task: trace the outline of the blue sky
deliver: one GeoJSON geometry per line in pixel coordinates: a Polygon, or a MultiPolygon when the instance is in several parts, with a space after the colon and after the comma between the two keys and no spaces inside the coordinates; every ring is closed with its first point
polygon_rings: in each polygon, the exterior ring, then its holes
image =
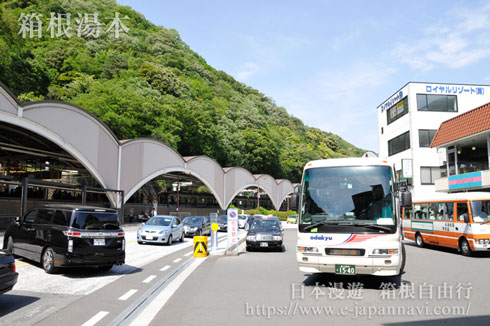
{"type": "Polygon", "coordinates": [[[117,0],[119,4],[127,5],[138,11],[154,24],[178,30],[183,40],[212,66],[259,90],[309,126],[335,133],[358,147],[378,151],[377,122],[376,107],[409,81],[483,84],[490,85],[490,1],[361,1],[309,1],[277,0],[217,1],[117,0]]]}

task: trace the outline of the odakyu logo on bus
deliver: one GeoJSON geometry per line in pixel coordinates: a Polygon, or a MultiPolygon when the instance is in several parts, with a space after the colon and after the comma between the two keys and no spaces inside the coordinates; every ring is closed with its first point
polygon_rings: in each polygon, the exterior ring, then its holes
{"type": "Polygon", "coordinates": [[[311,235],[310,240],[324,240],[326,241],[333,240],[333,237],[329,236],[319,235],[314,235],[316,236],[312,236],[311,235]]]}
{"type": "Polygon", "coordinates": [[[335,245],[349,243],[356,243],[361,242],[378,237],[380,235],[374,234],[351,234],[349,235],[331,235],[333,236],[327,235],[318,235],[310,236],[310,240],[317,240],[329,242],[327,245],[335,245]]]}

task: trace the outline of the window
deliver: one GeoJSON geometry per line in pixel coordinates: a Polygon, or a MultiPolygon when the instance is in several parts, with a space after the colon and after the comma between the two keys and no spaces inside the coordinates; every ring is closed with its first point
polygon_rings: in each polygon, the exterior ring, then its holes
{"type": "Polygon", "coordinates": [[[400,135],[388,141],[388,152],[389,156],[396,154],[410,148],[410,134],[411,133],[407,132],[405,133],[400,135]]]}
{"type": "Polygon", "coordinates": [[[419,146],[422,147],[430,147],[430,145],[434,137],[437,130],[433,130],[421,129],[419,131],[419,146]]]}
{"type": "Polygon", "coordinates": [[[406,96],[405,98],[400,101],[387,110],[387,124],[389,124],[395,121],[403,116],[408,113],[408,101],[406,96]]]}
{"type": "Polygon", "coordinates": [[[417,111],[435,111],[454,112],[458,112],[457,101],[457,95],[443,95],[421,94],[417,94],[417,111]]]}
{"type": "Polygon", "coordinates": [[[457,211],[458,221],[465,221],[465,218],[468,219],[468,208],[467,203],[457,203],[457,211]]]}
{"type": "Polygon", "coordinates": [[[32,211],[25,216],[24,222],[27,223],[34,223],[35,218],[37,214],[37,210],[34,210],[32,211]]]}
{"type": "Polygon", "coordinates": [[[44,209],[40,209],[42,210],[39,210],[35,221],[36,224],[49,224],[51,223],[51,219],[53,215],[53,211],[44,209]]]}
{"type": "MultiPolygon", "coordinates": [[[[53,221],[53,224],[65,226],[69,224],[65,215],[65,213],[64,211],[57,210],[55,213],[53,221]]],[[[66,212],[67,214],[71,214],[67,212],[66,212]]]]}
{"type": "Polygon", "coordinates": [[[404,219],[412,219],[413,215],[413,212],[412,207],[405,207],[404,210],[404,219]]]}
{"type": "Polygon", "coordinates": [[[421,184],[434,184],[436,180],[441,178],[441,174],[440,167],[421,167],[421,184]]]}
{"type": "Polygon", "coordinates": [[[414,219],[428,219],[428,215],[427,213],[428,209],[427,204],[415,204],[414,207],[414,219]]]}

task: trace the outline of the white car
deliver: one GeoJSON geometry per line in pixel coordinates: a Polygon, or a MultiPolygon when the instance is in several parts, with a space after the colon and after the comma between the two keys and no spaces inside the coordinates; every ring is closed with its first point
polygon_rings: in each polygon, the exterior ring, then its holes
{"type": "Polygon", "coordinates": [[[238,215],[238,219],[239,227],[240,229],[244,229],[248,218],[248,215],[238,215]]]}
{"type": "Polygon", "coordinates": [[[137,240],[138,244],[149,243],[164,243],[168,245],[172,244],[173,240],[178,240],[183,243],[185,234],[184,233],[183,223],[181,223],[180,219],[174,216],[158,215],[152,217],[145,223],[142,226],[137,232],[137,240]]]}

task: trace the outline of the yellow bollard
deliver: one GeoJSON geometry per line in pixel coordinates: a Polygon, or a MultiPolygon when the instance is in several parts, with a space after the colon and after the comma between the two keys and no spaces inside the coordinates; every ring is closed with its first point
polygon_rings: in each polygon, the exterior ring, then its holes
{"type": "Polygon", "coordinates": [[[207,244],[207,236],[195,236],[193,237],[194,241],[194,247],[193,245],[194,251],[194,257],[196,257],[200,258],[205,257],[208,255],[207,244]]]}

